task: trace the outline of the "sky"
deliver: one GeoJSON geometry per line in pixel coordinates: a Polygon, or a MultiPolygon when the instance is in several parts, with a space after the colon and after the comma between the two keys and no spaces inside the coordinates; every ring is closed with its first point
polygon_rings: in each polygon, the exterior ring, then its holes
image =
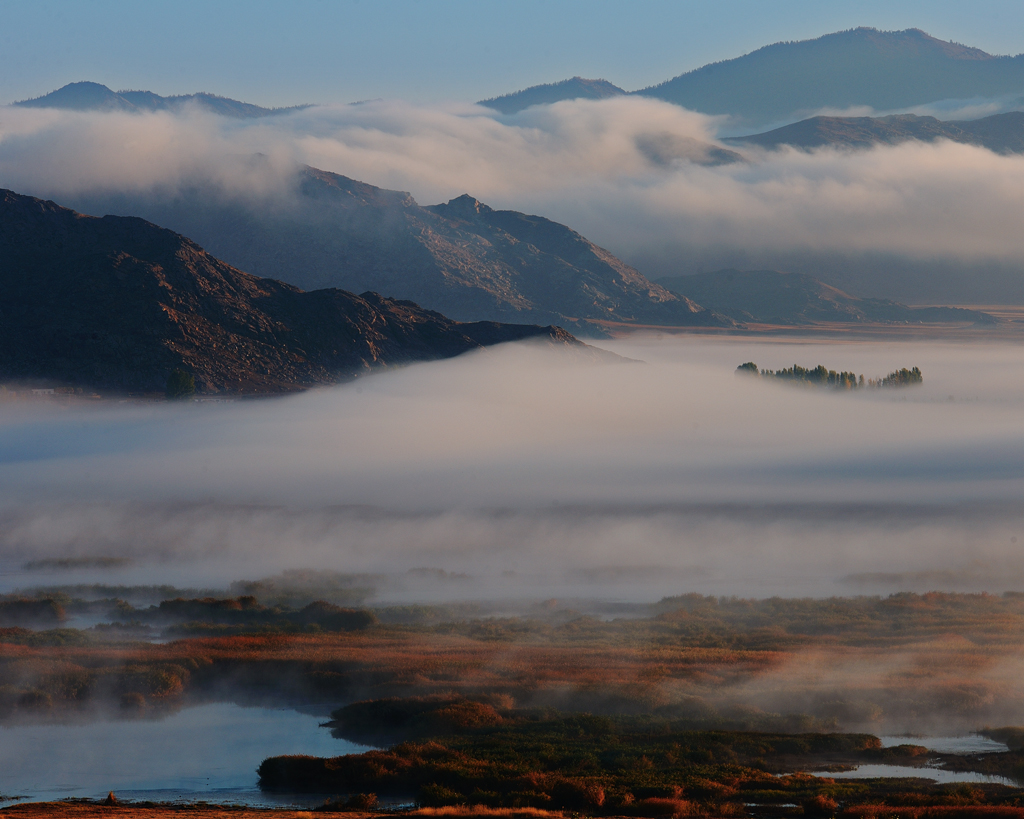
{"type": "Polygon", "coordinates": [[[165,95],[206,91],[272,107],[306,102],[341,103],[380,98],[422,103],[473,101],[572,76],[603,77],[629,90],[645,87],[713,61],[732,58],[772,42],[808,38],[861,25],[893,30],[914,27],[997,54],[1024,53],[1024,4],[1010,0],[964,3],[943,0],[896,2],[869,0],[855,3],[826,0],[723,0],[611,2],[607,0],[519,0],[503,3],[474,0],[360,0],[273,2],[254,0],[181,0],[145,3],[103,0],[88,3],[65,0],[6,0],[0,6],[0,103],[39,96],[72,81],[92,80],[115,88],[148,89],[165,95]]]}

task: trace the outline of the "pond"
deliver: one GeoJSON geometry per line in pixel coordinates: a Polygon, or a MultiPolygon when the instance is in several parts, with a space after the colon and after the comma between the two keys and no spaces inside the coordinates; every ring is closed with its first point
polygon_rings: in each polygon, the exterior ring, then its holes
{"type": "Polygon", "coordinates": [[[905,778],[918,778],[929,779],[941,784],[954,783],[978,783],[1001,784],[1019,788],[1019,783],[1005,777],[960,771],[948,771],[931,767],[916,767],[879,764],[859,765],[855,770],[836,772],[807,771],[810,775],[837,779],[905,778]]]}
{"type": "Polygon", "coordinates": [[[909,735],[895,736],[880,736],[883,747],[891,747],[905,744],[922,746],[937,753],[964,754],[963,755],[1005,752],[1009,750],[1007,745],[977,734],[939,737],[926,737],[909,735]]]}
{"type": "MultiPolygon", "coordinates": [[[[909,777],[930,779],[939,783],[981,783],[1002,784],[1019,788],[1018,783],[1008,778],[965,771],[948,771],[932,767],[917,767],[880,764],[859,765],[855,770],[834,773],[810,771],[811,775],[838,779],[865,778],[904,778],[909,777]]],[[[905,744],[922,746],[937,753],[942,753],[970,755],[1005,752],[1009,749],[1006,745],[976,734],[955,736],[916,736],[912,735],[890,736],[880,736],[883,747],[891,747],[905,744]]]]}
{"type": "Polygon", "coordinates": [[[362,752],[368,748],[331,737],[329,730],[318,726],[328,718],[326,713],[304,713],[289,709],[245,707],[229,703],[213,703],[191,707],[154,719],[100,721],[84,723],[0,726],[0,795],[20,801],[40,801],[76,797],[103,798],[111,790],[126,800],[203,801],[255,805],[292,805],[305,807],[321,803],[324,797],[262,794],[257,788],[256,768],[265,757],[282,754],[302,754],[329,756],[362,752]]]}

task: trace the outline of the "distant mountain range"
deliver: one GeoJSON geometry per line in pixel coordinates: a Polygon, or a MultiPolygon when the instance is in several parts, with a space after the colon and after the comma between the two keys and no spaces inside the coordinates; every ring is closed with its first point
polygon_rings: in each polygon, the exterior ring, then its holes
{"type": "Polygon", "coordinates": [[[449,357],[488,345],[532,337],[589,351],[561,328],[488,323],[459,323],[410,303],[365,292],[361,297],[335,288],[307,293],[281,282],[246,274],[213,257],[189,239],[138,218],[85,216],[47,201],[0,190],[0,380],[47,379],[66,384],[118,390],[162,390],[174,367],[192,372],[201,391],[252,394],[280,393],[343,380],[376,367],[449,357]]]}
{"type": "Polygon", "coordinates": [[[492,209],[467,195],[433,207],[422,207],[407,193],[382,189],[343,176],[307,167],[297,175],[294,200],[229,199],[212,191],[192,189],[173,199],[124,194],[103,198],[77,197],[72,204],[84,211],[139,215],[193,238],[217,257],[258,275],[274,277],[306,289],[337,287],[356,292],[369,290],[413,301],[459,320],[489,320],[571,325],[587,332],[587,322],[599,321],[679,326],[727,326],[732,322],[657,284],[568,227],[542,217],[492,209]]]}
{"type": "Polygon", "coordinates": [[[146,111],[180,110],[188,106],[195,106],[220,115],[235,118],[257,118],[300,110],[309,106],[302,105],[285,108],[270,109],[207,93],[201,93],[164,97],[149,91],[113,91],[104,85],[92,82],[75,82],[40,97],[14,103],[15,106],[72,110],[141,112],[146,111]]]}
{"type": "MultiPolygon", "coordinates": [[[[628,93],[665,100],[702,113],[732,116],[738,124],[754,127],[790,120],[823,108],[844,109],[855,106],[869,106],[876,110],[896,110],[943,100],[999,96],[1024,93],[1024,56],[993,56],[981,50],[934,38],[916,28],[888,33],[871,28],[858,28],[804,41],[776,43],[737,58],[709,64],[656,85],[628,93]]],[[[574,79],[485,100],[481,103],[510,114],[527,106],[590,95],[589,89],[599,82],[602,88],[619,90],[611,82],[574,79]]]]}
{"type": "Polygon", "coordinates": [[[737,321],[779,325],[805,325],[819,322],[954,323],[995,324],[996,320],[985,312],[954,307],[925,307],[915,308],[890,300],[853,297],[808,275],[767,270],[748,271],[721,270],[708,273],[660,278],[657,282],[737,321]]]}
{"type": "Polygon", "coordinates": [[[933,117],[905,114],[874,118],[870,117],[815,117],[763,133],[744,137],[726,138],[725,142],[739,145],[746,144],[772,149],[789,146],[808,150],[821,147],[868,148],[878,144],[896,144],[913,140],[930,142],[941,139],[980,146],[1001,154],[1024,153],[1024,112],[1009,112],[975,120],[963,121],[941,121],[933,117]]]}
{"type": "MultiPolygon", "coordinates": [[[[480,104],[509,115],[529,107],[573,99],[601,99],[628,94],[664,100],[702,113],[730,116],[733,128],[755,129],[802,118],[822,109],[842,110],[863,105],[879,111],[896,111],[945,100],[1024,96],[1024,56],[995,56],[978,49],[935,38],[918,29],[887,31],[861,27],[808,40],[772,44],[736,58],[712,63],[643,89],[627,91],[606,80],[578,77],[536,86],[484,100],[480,104]]],[[[79,110],[132,111],[176,110],[191,104],[225,116],[245,118],[267,116],[308,107],[269,109],[205,93],[164,97],[148,91],[115,91],[95,82],[75,82],[36,99],[21,101],[15,105],[79,110]]]]}
{"type": "Polygon", "coordinates": [[[568,99],[602,99],[627,94],[624,90],[603,79],[586,79],[577,77],[559,82],[534,86],[520,91],[481,101],[480,104],[506,114],[512,114],[531,106],[552,103],[568,99]]]}

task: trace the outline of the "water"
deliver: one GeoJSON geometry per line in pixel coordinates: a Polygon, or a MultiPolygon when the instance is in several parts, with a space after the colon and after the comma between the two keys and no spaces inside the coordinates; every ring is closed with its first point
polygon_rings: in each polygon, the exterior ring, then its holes
{"type": "Polygon", "coordinates": [[[915,767],[880,764],[859,765],[855,770],[836,772],[809,771],[809,775],[838,779],[901,778],[920,778],[929,779],[941,784],[954,783],[982,783],[1007,785],[1013,787],[1019,787],[1018,783],[1005,777],[969,772],[947,771],[930,767],[915,767]]]}
{"type": "Polygon", "coordinates": [[[962,754],[966,755],[1005,752],[1010,749],[1004,744],[977,734],[943,737],[923,737],[907,735],[901,736],[885,736],[879,737],[884,748],[906,744],[922,746],[934,752],[941,753],[962,754]]]}
{"type": "MultiPolygon", "coordinates": [[[[836,773],[826,772],[809,772],[813,775],[838,779],[863,778],[899,778],[910,777],[930,779],[939,783],[980,783],[1003,784],[1018,788],[1020,784],[1008,778],[972,772],[954,772],[932,767],[916,767],[880,764],[859,765],[855,770],[836,773]]],[[[937,753],[963,754],[968,755],[1005,752],[1009,749],[1006,745],[976,734],[958,736],[926,737],[908,735],[879,737],[884,748],[906,744],[922,746],[937,753]]]]}
{"type": "MultiPolygon", "coordinates": [[[[267,806],[310,807],[322,802],[323,796],[263,794],[257,787],[256,768],[265,757],[283,754],[330,756],[367,751],[367,747],[332,738],[328,729],[318,727],[327,714],[303,713],[295,710],[248,707],[227,703],[215,703],[188,708],[156,719],[99,721],[73,724],[0,726],[0,794],[22,801],[43,801],[74,797],[102,798],[111,790],[125,800],[202,801],[267,806]]],[[[839,779],[887,777],[928,778],[940,783],[994,783],[1017,786],[1011,779],[968,772],[954,772],[933,768],[875,764],[841,772],[810,772],[814,775],[839,779]]],[[[942,753],[980,753],[1006,751],[1006,746],[976,735],[956,737],[881,737],[883,745],[917,744],[942,753]]]]}
{"type": "Polygon", "coordinates": [[[77,724],[0,726],[0,794],[23,801],[42,801],[74,797],[103,798],[111,790],[124,799],[170,801],[203,801],[264,806],[281,805],[311,806],[323,801],[321,797],[262,794],[257,788],[256,767],[267,756],[286,754],[333,756],[364,751],[368,748],[331,737],[329,730],[318,726],[327,716],[282,709],[243,707],[225,702],[187,708],[159,719],[103,721],[77,724]]]}

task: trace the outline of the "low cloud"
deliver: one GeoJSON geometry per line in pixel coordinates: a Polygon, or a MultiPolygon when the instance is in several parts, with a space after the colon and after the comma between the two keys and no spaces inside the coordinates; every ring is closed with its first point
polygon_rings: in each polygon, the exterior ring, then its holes
{"type": "Polygon", "coordinates": [[[1019,501],[1024,489],[1019,425],[1024,379],[1015,347],[874,343],[827,345],[652,338],[613,345],[647,364],[580,366],[544,349],[516,346],[371,376],[349,385],[281,400],[208,406],[103,407],[54,411],[6,405],[0,428],[1,560],[9,585],[30,582],[15,571],[30,559],[96,555],[133,559],[116,576],[202,586],[296,567],[348,572],[399,572],[430,565],[475,578],[445,595],[516,594],[545,597],[573,593],[645,600],[686,592],[751,595],[892,592],[892,575],[925,576],[939,588],[1024,588],[1024,575],[1015,566],[1013,537],[1024,537],[1019,501]],[[763,366],[823,363],[873,376],[916,363],[925,373],[925,386],[903,392],[823,393],[739,378],[733,369],[753,357],[763,366]]]}
{"type": "Polygon", "coordinates": [[[493,206],[537,212],[568,224],[620,255],[633,259],[660,247],[665,264],[675,255],[725,248],[754,258],[796,252],[846,254],[887,253],[920,260],[937,259],[1018,261],[1024,259],[1019,223],[1024,207],[1024,158],[946,142],[885,146],[865,151],[744,151],[746,162],[702,165],[720,121],[657,101],[630,97],[596,101],[578,100],[530,109],[505,118],[476,106],[429,108],[388,101],[310,109],[290,115],[251,121],[227,120],[203,113],[126,115],[5,108],[0,115],[0,184],[22,192],[68,201],[106,192],[165,195],[185,186],[212,183],[227,195],[281,197],[290,191],[290,171],[302,162],[385,187],[409,191],[424,205],[469,192],[493,206]]]}

